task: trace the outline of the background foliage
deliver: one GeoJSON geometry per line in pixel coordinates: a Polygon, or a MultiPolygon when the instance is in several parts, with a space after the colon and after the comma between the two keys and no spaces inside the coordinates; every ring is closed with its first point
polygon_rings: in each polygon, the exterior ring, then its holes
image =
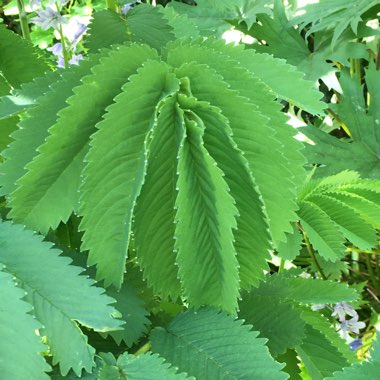
{"type": "Polygon", "coordinates": [[[380,227],[379,1],[320,1],[314,4],[278,0],[234,1],[88,2],[10,2],[1,9],[4,25],[0,25],[0,211],[0,274],[2,307],[0,311],[0,376],[5,379],[293,379],[375,378],[379,370],[378,323],[380,278],[378,231],[380,227]]]}

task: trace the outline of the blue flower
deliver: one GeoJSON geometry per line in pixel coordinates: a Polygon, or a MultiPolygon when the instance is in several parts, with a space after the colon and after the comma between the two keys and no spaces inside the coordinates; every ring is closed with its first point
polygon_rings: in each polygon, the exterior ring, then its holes
{"type": "Polygon", "coordinates": [[[359,338],[358,340],[358,338],[354,340],[350,343],[349,342],[350,350],[354,351],[358,349],[362,346],[363,342],[362,344],[362,339],[359,338]]]}

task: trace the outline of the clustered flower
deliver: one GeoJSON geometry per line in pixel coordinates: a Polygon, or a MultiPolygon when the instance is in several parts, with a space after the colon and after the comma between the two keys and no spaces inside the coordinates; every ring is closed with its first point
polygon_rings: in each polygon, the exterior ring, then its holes
{"type": "Polygon", "coordinates": [[[38,9],[37,16],[32,18],[30,21],[45,30],[53,28],[61,40],[48,49],[56,58],[58,67],[65,67],[64,56],[64,49],[68,56],[68,64],[77,64],[83,58],[82,54],[75,54],[77,49],[77,45],[87,30],[87,26],[83,22],[79,22],[75,17],[69,20],[65,17],[61,15],[61,8],[70,0],[53,0],[43,9],[41,5],[41,0],[30,0],[30,6],[32,10],[38,9]],[[64,46],[62,42],[66,43],[64,46]]]}
{"type": "MultiPolygon", "coordinates": [[[[344,302],[340,302],[332,307],[333,311],[331,315],[332,316],[338,319],[338,323],[337,325],[340,336],[344,339],[349,342],[350,348],[351,350],[355,350],[361,347],[362,343],[362,339],[358,338],[359,330],[365,327],[365,323],[360,321],[358,314],[354,308],[349,304],[344,302]],[[355,338],[354,340],[350,334],[355,334],[355,338]]],[[[323,304],[316,304],[312,306],[312,310],[320,310],[330,306],[323,304]]]]}

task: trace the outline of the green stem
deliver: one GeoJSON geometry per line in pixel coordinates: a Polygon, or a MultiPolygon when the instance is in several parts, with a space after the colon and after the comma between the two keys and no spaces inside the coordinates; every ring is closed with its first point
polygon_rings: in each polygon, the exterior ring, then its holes
{"type": "Polygon", "coordinates": [[[67,68],[69,64],[68,62],[69,60],[68,53],[65,41],[65,38],[63,32],[62,26],[60,24],[59,28],[59,32],[61,39],[62,51],[64,60],[64,64],[65,68],[67,68]]]}
{"type": "Polygon", "coordinates": [[[31,39],[29,31],[29,26],[27,18],[27,13],[26,13],[24,4],[23,0],[17,0],[17,4],[20,21],[21,28],[22,32],[23,38],[29,41],[31,41],[31,39]]]}
{"type": "Polygon", "coordinates": [[[285,260],[284,259],[280,259],[280,263],[278,271],[278,273],[282,272],[284,269],[285,264],[285,260]]]}
{"type": "MultiPolygon", "coordinates": [[[[67,68],[69,64],[68,62],[69,60],[69,56],[65,41],[65,37],[64,37],[62,25],[59,25],[59,32],[61,41],[63,58],[64,58],[64,67],[67,68]]],[[[55,3],[57,11],[59,14],[61,10],[60,9],[58,2],[55,3]]]]}
{"type": "Polygon", "coordinates": [[[371,262],[371,256],[367,254],[365,254],[366,263],[368,272],[371,279],[371,281],[374,287],[378,290],[379,288],[379,284],[374,273],[371,262]]]}
{"type": "Polygon", "coordinates": [[[321,277],[325,280],[327,280],[327,278],[322,269],[317,259],[313,249],[305,232],[303,231],[302,230],[303,235],[307,250],[315,265],[321,277]]]}
{"type": "Polygon", "coordinates": [[[148,341],[148,342],[138,349],[134,354],[136,356],[143,354],[147,352],[151,349],[151,342],[148,341]]]}
{"type": "Polygon", "coordinates": [[[112,11],[117,12],[117,5],[115,0],[106,0],[107,9],[112,11]]]}

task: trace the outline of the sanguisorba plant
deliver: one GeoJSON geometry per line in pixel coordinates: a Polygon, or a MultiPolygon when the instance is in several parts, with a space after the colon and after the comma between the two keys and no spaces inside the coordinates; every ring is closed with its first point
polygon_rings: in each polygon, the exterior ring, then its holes
{"type": "MultiPolygon", "coordinates": [[[[9,145],[3,152],[0,182],[10,221],[0,223],[0,278],[6,291],[7,310],[0,310],[0,331],[9,338],[0,344],[0,368],[6,379],[42,379],[50,368],[37,353],[43,351],[52,365],[59,364],[61,374],[54,378],[65,378],[71,368],[78,377],[85,368],[88,378],[180,379],[188,377],[162,361],[167,360],[181,371],[200,379],[284,379],[296,372],[299,356],[314,380],[326,377],[354,362],[353,356],[323,315],[311,312],[307,305],[315,303],[333,304],[342,301],[354,301],[358,296],[355,290],[334,282],[295,277],[291,272],[267,277],[269,250],[283,245],[299,219],[297,197],[306,179],[301,143],[296,140],[276,99],[284,99],[316,115],[323,111],[320,95],[293,67],[268,55],[230,46],[213,39],[176,39],[170,26],[156,9],[141,5],[130,11],[126,20],[110,12],[100,12],[95,15],[88,44],[90,54],[79,66],[47,73],[3,98],[0,116],[19,114],[20,120],[9,145]],[[182,311],[166,326],[154,328],[148,339],[151,343],[133,356],[138,346],[115,359],[112,355],[101,355],[94,361],[95,350],[88,342],[89,329],[108,334],[127,347],[145,341],[148,328],[146,292],[151,292],[151,302],[169,301],[175,310],[182,311]],[[95,281],[79,275],[84,269],[73,266],[37,233],[62,241],[58,231],[75,216],[80,220],[79,229],[83,234],[80,250],[88,253],[87,266],[96,266],[96,278],[107,290],[92,286],[95,281]],[[132,281],[125,268],[142,270],[144,281],[132,281]],[[10,320],[26,329],[17,335],[10,327],[10,320]],[[239,312],[257,330],[234,319],[239,312]],[[268,349],[259,334],[269,340],[268,349]],[[23,352],[17,352],[24,338],[23,352]]],[[[330,232],[320,231],[317,249],[324,250],[324,237],[330,232]]],[[[312,195],[300,197],[304,210],[314,200],[312,195]]],[[[8,62],[2,62],[2,71],[9,74],[8,84],[13,78],[8,62]]],[[[70,241],[62,249],[78,248],[70,241]]],[[[0,33],[6,37],[10,32],[0,28],[0,33]]],[[[28,59],[36,63],[37,59],[29,54],[28,59]]]]}

